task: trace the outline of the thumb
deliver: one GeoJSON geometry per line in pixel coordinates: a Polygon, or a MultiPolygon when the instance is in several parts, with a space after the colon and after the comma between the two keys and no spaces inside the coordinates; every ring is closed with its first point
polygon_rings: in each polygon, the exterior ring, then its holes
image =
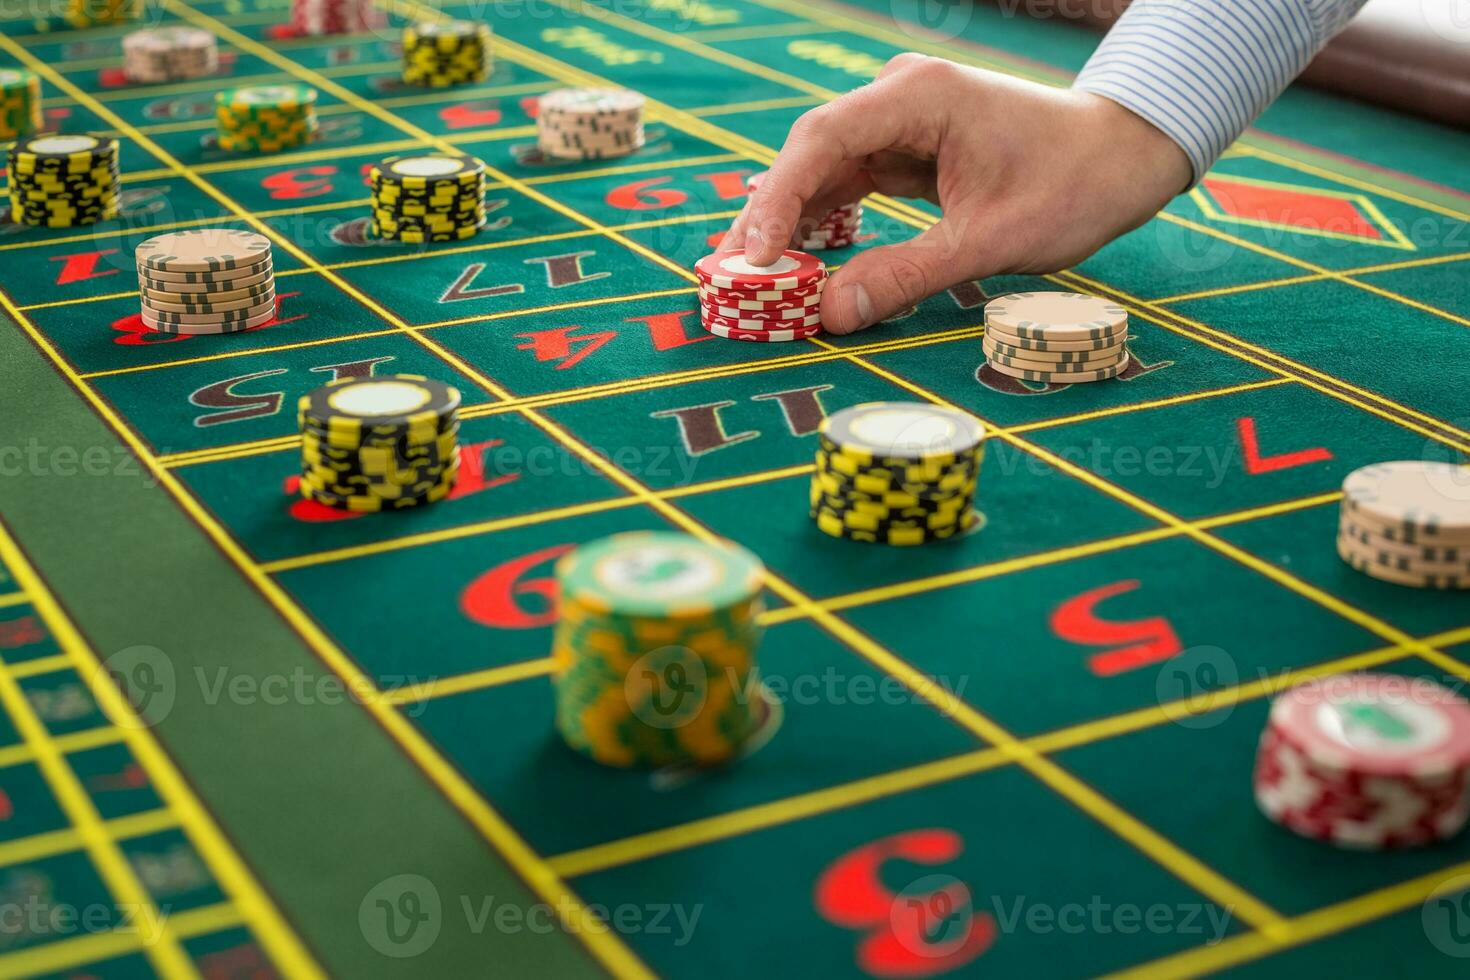
{"type": "Polygon", "coordinates": [[[980,277],[978,253],[968,248],[946,221],[942,220],[922,234],[907,242],[882,247],[862,253],[834,273],[824,290],[821,309],[824,329],[833,334],[852,334],[914,305],[933,294],[961,282],[980,277]]]}

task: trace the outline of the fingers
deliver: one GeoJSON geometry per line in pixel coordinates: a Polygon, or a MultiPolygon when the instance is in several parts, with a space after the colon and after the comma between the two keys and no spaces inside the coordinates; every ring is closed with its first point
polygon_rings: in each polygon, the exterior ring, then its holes
{"type": "Polygon", "coordinates": [[[835,334],[853,333],[916,304],[928,296],[961,282],[989,274],[975,248],[965,243],[944,220],[921,235],[907,242],[886,246],[860,254],[834,274],[824,289],[821,310],[824,329],[835,334]]]}
{"type": "MultiPolygon", "coordinates": [[[[869,155],[893,148],[913,150],[911,134],[936,128],[924,125],[928,115],[945,109],[943,100],[902,98],[902,90],[910,85],[910,76],[933,58],[902,63],[889,75],[803,115],[793,127],[783,149],[748,206],[741,227],[744,248],[752,264],[769,265],[787,245],[807,203],[834,183],[846,168],[855,174],[859,162],[869,155]]],[[[738,245],[740,241],[731,235],[730,245],[738,245]]]]}

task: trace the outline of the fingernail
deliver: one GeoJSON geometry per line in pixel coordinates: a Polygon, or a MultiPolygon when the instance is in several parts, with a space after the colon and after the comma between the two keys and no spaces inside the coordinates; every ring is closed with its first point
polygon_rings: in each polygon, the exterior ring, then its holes
{"type": "Polygon", "coordinates": [[[843,286],[841,290],[841,301],[845,306],[849,305],[856,318],[854,329],[859,329],[870,325],[873,321],[873,306],[865,287],[860,283],[851,283],[843,286]]]}
{"type": "Polygon", "coordinates": [[[744,250],[747,256],[760,251],[765,246],[765,238],[758,228],[753,227],[747,231],[746,238],[744,245],[744,250]]]}

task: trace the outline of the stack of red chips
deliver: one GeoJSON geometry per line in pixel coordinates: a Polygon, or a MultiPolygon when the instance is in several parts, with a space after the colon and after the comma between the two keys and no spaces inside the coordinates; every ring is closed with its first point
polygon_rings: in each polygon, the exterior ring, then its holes
{"type": "Polygon", "coordinates": [[[1271,820],[1301,835],[1355,849],[1387,849],[1428,845],[1456,835],[1470,818],[1470,703],[1437,684],[1421,678],[1365,673],[1326,677],[1299,685],[1277,697],[1259,746],[1253,788],[1260,808],[1271,820]]]}
{"type": "Polygon", "coordinates": [[[370,0],[291,0],[290,26],[295,34],[302,35],[324,35],[368,32],[386,27],[386,14],[370,0]]]}
{"type": "MultiPolygon", "coordinates": [[[[863,216],[863,206],[861,201],[845,205],[829,212],[813,229],[800,228],[802,238],[800,248],[807,252],[844,248],[853,245],[860,235],[863,216]]],[[[747,194],[755,194],[765,174],[760,172],[747,179],[747,194]]]]}
{"type": "Polygon", "coordinates": [[[820,302],[827,275],[824,263],[809,254],[787,250],[770,267],[751,266],[743,252],[719,252],[704,257],[694,266],[700,285],[701,324],[708,332],[727,339],[761,342],[795,341],[821,333],[820,302]]]}

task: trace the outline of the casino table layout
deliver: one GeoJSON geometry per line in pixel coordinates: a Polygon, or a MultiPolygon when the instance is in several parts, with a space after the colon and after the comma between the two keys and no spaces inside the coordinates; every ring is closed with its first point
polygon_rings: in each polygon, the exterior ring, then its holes
{"type": "MultiPolygon", "coordinates": [[[[785,344],[733,343],[700,331],[692,266],[719,237],[801,113],[867,81],[896,53],[910,49],[1063,86],[1097,45],[1094,33],[985,6],[724,0],[443,4],[494,26],[495,70],[484,84],[435,91],[400,84],[395,36],[287,37],[281,0],[157,0],[149,18],[198,25],[219,36],[222,78],[133,87],[120,76],[120,26],[61,31],[44,18],[5,23],[0,60],[42,76],[48,129],[112,134],[121,142],[122,216],[89,228],[0,227],[0,425],[0,976],[929,976],[1462,975],[1470,946],[1470,834],[1418,851],[1347,852],[1297,837],[1265,820],[1252,801],[1251,766],[1272,694],[1298,680],[1355,669],[1470,681],[1470,606],[1458,593],[1405,589],[1354,573],[1333,550],[1342,479],[1382,459],[1458,459],[1470,446],[1470,136],[1296,87],[1156,219],[1061,274],[969,282],[862,333],[785,344]],[[558,741],[549,682],[554,560],[582,541],[640,528],[738,540],[769,568],[761,664],[768,718],[737,764],[715,771],[626,771],[597,766],[558,741]],[[825,537],[806,513],[817,427],[827,412],[884,399],[955,405],[988,426],[977,534],[920,548],[891,548],[825,537]],[[299,498],[296,399],[330,379],[376,373],[429,375],[462,391],[461,471],[451,500],[407,511],[353,516],[299,498]],[[268,328],[224,336],[159,335],[141,325],[131,249],[162,229],[249,227],[272,237],[280,308],[268,328]],[[1130,312],[1133,364],[1119,380],[1073,386],[1020,383],[986,368],[981,343],[986,297],[1041,288],[1109,297],[1130,312]],[[422,147],[471,151],[488,164],[488,227],[465,243],[392,246],[369,237],[363,168],[387,155],[422,147]],[[629,158],[551,164],[534,153],[536,96],[557,87],[612,84],[647,94],[648,144],[629,158]],[[318,90],[319,141],[278,155],[225,155],[213,146],[212,93],[223,85],[288,79],[318,90]]],[[[831,265],[934,224],[929,204],[873,198],[857,248],[824,254],[831,265]]],[[[434,12],[400,0],[393,22],[434,12]]]]}

